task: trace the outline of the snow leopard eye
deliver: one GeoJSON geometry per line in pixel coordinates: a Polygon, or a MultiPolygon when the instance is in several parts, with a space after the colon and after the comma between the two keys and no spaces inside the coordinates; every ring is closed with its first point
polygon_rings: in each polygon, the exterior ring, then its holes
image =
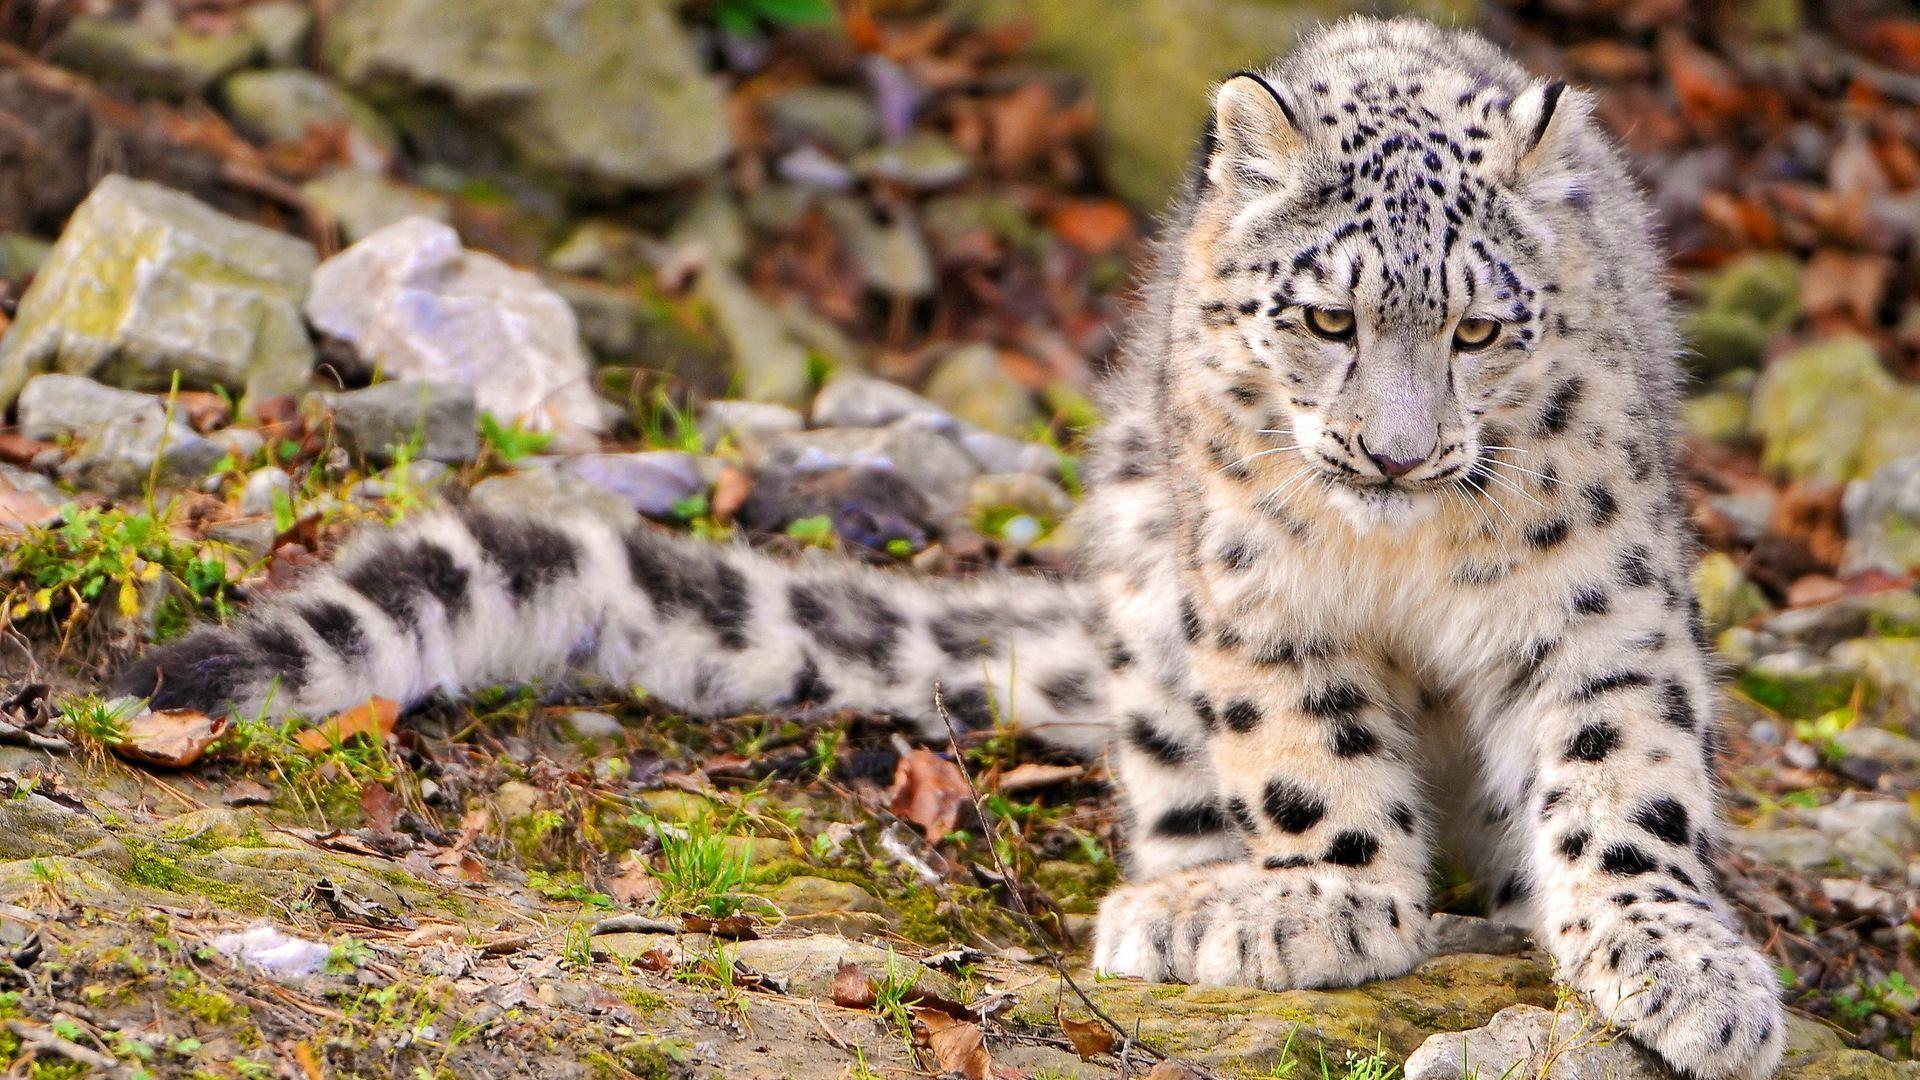
{"type": "Polygon", "coordinates": [[[1330,341],[1345,342],[1353,337],[1356,324],[1353,312],[1349,309],[1312,307],[1305,307],[1304,319],[1309,329],[1318,336],[1330,341]]]}
{"type": "Polygon", "coordinates": [[[1501,324],[1496,320],[1484,318],[1468,318],[1462,320],[1457,326],[1453,336],[1454,347],[1459,351],[1470,352],[1482,350],[1492,344],[1500,336],[1501,324]]]}

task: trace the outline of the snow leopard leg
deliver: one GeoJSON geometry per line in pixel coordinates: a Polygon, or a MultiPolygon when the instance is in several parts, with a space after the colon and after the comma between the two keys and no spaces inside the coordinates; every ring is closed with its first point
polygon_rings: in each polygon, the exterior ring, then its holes
{"type": "Polygon", "coordinates": [[[1196,683],[1207,688],[1202,714],[1228,817],[1244,835],[1252,856],[1233,863],[1204,866],[1121,888],[1106,898],[1097,921],[1095,964],[1102,970],[1148,978],[1282,988],[1351,985],[1408,971],[1423,955],[1430,842],[1405,726],[1392,691],[1369,657],[1321,643],[1222,645],[1209,638],[1196,648],[1196,683]]]}
{"type": "Polygon", "coordinates": [[[1490,772],[1514,795],[1514,823],[1528,834],[1526,865],[1536,937],[1556,959],[1562,977],[1587,998],[1600,1017],[1624,1028],[1687,1075],[1706,1078],[1770,1075],[1781,1056],[1785,1028],[1773,966],[1745,940],[1714,885],[1711,684],[1684,617],[1668,610],[1656,635],[1616,636],[1621,622],[1575,622],[1563,639],[1538,644],[1515,686],[1516,698],[1488,745],[1490,772]]]}

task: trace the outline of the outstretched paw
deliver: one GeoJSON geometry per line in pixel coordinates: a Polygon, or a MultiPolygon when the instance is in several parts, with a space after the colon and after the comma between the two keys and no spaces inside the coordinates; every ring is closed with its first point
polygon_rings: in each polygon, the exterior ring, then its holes
{"type": "Polygon", "coordinates": [[[1103,901],[1096,924],[1095,963],[1098,970],[1148,979],[1278,989],[1352,985],[1405,972],[1423,957],[1424,915],[1410,894],[1358,883],[1337,872],[1264,869],[1256,866],[1216,864],[1117,889],[1103,901]]]}
{"type": "Polygon", "coordinates": [[[1604,1015],[1683,1074],[1705,1080],[1766,1077],[1776,1071],[1783,1052],[1785,1028],[1777,976],[1767,960],[1714,912],[1682,902],[1634,905],[1617,911],[1591,934],[1592,947],[1566,967],[1572,980],[1604,1015]]]}

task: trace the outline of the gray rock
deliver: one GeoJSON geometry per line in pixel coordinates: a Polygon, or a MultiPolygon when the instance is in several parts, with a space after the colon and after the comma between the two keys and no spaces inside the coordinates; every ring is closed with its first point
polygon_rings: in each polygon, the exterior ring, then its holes
{"type": "Polygon", "coordinates": [[[938,431],[908,419],[883,429],[832,429],[797,433],[774,439],[762,464],[762,472],[817,473],[840,468],[866,469],[892,472],[925,497],[936,516],[946,520],[963,515],[977,466],[960,449],[938,431]]]}
{"type": "Polygon", "coordinates": [[[1765,596],[1744,573],[1732,558],[1721,552],[1711,552],[1701,558],[1693,576],[1695,591],[1698,598],[1703,622],[1710,637],[1717,637],[1721,632],[1766,612],[1770,608],[1765,596]]]}
{"type": "Polygon", "coordinates": [[[1000,365],[996,350],[988,344],[973,344],[956,349],[935,367],[926,385],[926,397],[956,417],[986,431],[1011,436],[1028,435],[1044,419],[1029,389],[1008,376],[1000,365]]]}
{"type": "Polygon", "coordinates": [[[253,395],[291,393],[305,385],[314,357],[298,308],[315,265],[312,248],[293,237],[228,217],[183,194],[116,175],[104,178],[76,211],[20,304],[15,322],[0,343],[0,406],[10,404],[31,375],[51,368],[130,389],[165,390],[176,375],[187,389],[223,386],[253,395]]]}
{"type": "Polygon", "coordinates": [[[855,91],[830,87],[804,85],[766,98],[762,106],[775,131],[790,138],[817,140],[844,157],[853,155],[871,145],[879,135],[879,118],[866,96],[855,91]]]}
{"type": "Polygon", "coordinates": [[[241,513],[247,515],[267,515],[273,512],[278,497],[286,497],[291,495],[291,477],[282,469],[276,466],[265,466],[249,473],[241,491],[238,508],[241,513]]]}
{"type": "Polygon", "coordinates": [[[1570,1007],[1556,1012],[1530,1005],[1516,1005],[1500,1010],[1484,1028],[1431,1035],[1407,1060],[1404,1070],[1405,1080],[1473,1080],[1486,1077],[1523,1076],[1539,1080],[1665,1080],[1669,1075],[1657,1059],[1596,1018],[1570,1007]]]}
{"type": "Polygon", "coordinates": [[[568,728],[576,737],[592,739],[597,738],[617,738],[623,733],[623,727],[617,719],[605,713],[587,710],[576,710],[568,712],[565,718],[568,728]]]}
{"type": "Polygon", "coordinates": [[[237,464],[244,464],[254,459],[265,446],[265,437],[257,429],[240,427],[229,427],[208,433],[207,437],[222,448],[237,464]]]}
{"type": "Polygon", "coordinates": [[[870,428],[883,427],[909,417],[927,420],[935,427],[949,430],[958,429],[957,421],[942,407],[904,387],[880,378],[856,374],[835,376],[822,388],[813,403],[812,420],[814,426],[822,428],[870,428]]]}
{"type": "Polygon", "coordinates": [[[447,465],[435,460],[419,459],[389,467],[355,484],[348,494],[348,499],[358,505],[369,506],[406,495],[416,495],[436,489],[451,477],[452,471],[447,465]]]}
{"type": "Polygon", "coordinates": [[[1428,928],[1428,942],[1430,955],[1469,954],[1502,955],[1520,955],[1533,949],[1532,939],[1523,928],[1482,918],[1441,913],[1437,913],[1430,917],[1428,928]]]}
{"type": "Polygon", "coordinates": [[[813,384],[808,349],[793,333],[778,309],[756,294],[729,269],[718,265],[707,267],[700,276],[696,292],[708,304],[715,323],[737,369],[741,395],[750,400],[801,406],[810,396],[813,384]]]}
{"type": "Polygon", "coordinates": [[[0,463],[0,482],[16,491],[30,495],[51,507],[57,507],[68,501],[68,497],[54,481],[38,472],[9,464],[0,463]]]}
{"type": "Polygon", "coordinates": [[[306,59],[306,48],[313,25],[313,14],[307,4],[290,0],[267,0],[262,3],[253,4],[244,9],[243,20],[259,42],[264,57],[269,64],[281,67],[294,67],[306,59]]]}
{"type": "Polygon", "coordinates": [[[1051,477],[1059,473],[1059,460],[1054,451],[1042,445],[989,432],[972,429],[963,425],[955,435],[956,440],[983,472],[1000,474],[1023,473],[1051,477]]]}
{"type": "Polygon", "coordinates": [[[922,130],[901,141],[874,148],[854,159],[854,170],[864,177],[888,181],[915,188],[928,190],[946,187],[965,179],[972,170],[972,160],[942,135],[922,130]]]}
{"type": "Polygon", "coordinates": [[[127,413],[88,433],[79,451],[61,466],[61,476],[76,485],[114,495],[129,496],[145,491],[151,480],[166,484],[188,483],[203,478],[226,455],[223,447],[199,435],[178,419],[169,427],[163,412],[127,413]]]}
{"type": "Polygon", "coordinates": [[[314,129],[343,131],[346,160],[354,166],[370,170],[386,168],[397,146],[397,135],[389,125],[362,102],[325,77],[301,68],[236,72],[222,86],[230,114],[245,132],[263,141],[296,143],[306,138],[314,129]]]}
{"type": "Polygon", "coordinates": [[[779,158],[775,165],[779,176],[799,188],[821,191],[843,191],[853,186],[855,179],[850,169],[816,146],[809,144],[798,147],[779,158]]]}
{"type": "Polygon", "coordinates": [[[360,241],[382,229],[413,217],[445,222],[451,218],[451,205],[440,195],[407,185],[379,173],[357,168],[344,168],[332,170],[305,183],[301,190],[313,208],[337,226],[343,239],[350,243],[360,241]]]}
{"type": "Polygon", "coordinates": [[[753,971],[777,979],[793,994],[829,1000],[834,977],[843,961],[857,965],[876,984],[892,979],[950,998],[962,992],[950,977],[892,951],[825,933],[796,938],[766,938],[738,943],[732,950],[736,961],[753,971]]]}
{"type": "Polygon", "coordinates": [[[855,261],[867,286],[879,294],[889,297],[921,298],[931,295],[935,284],[935,273],[931,254],[914,220],[903,209],[886,222],[877,221],[866,203],[847,197],[835,197],[822,203],[828,218],[855,261]]]}
{"type": "Polygon", "coordinates": [[[1848,539],[1843,571],[1850,574],[1877,569],[1897,574],[1920,566],[1920,456],[1906,456],[1889,462],[1874,470],[1869,477],[1848,483],[1842,500],[1848,539]]]}
{"type": "Polygon", "coordinates": [[[635,510],[653,520],[674,520],[676,505],[706,489],[698,458],[690,454],[671,451],[650,451],[637,453],[589,454],[568,458],[558,466],[558,471],[616,494],[635,510]]]}
{"type": "Polygon", "coordinates": [[[731,400],[708,401],[701,405],[698,422],[703,444],[710,452],[725,442],[737,450],[749,465],[758,465],[770,440],[778,436],[802,430],[805,424],[799,412],[785,406],[768,403],[731,400]]]}
{"type": "Polygon", "coordinates": [[[648,268],[659,256],[660,242],[628,226],[602,219],[592,219],[579,224],[547,256],[547,264],[555,270],[568,274],[588,276],[615,283],[628,283],[648,268]]]}
{"type": "Polygon", "coordinates": [[[486,478],[472,487],[468,497],[474,505],[499,512],[538,516],[557,517],[587,513],[617,528],[632,527],[636,518],[623,497],[596,485],[586,483],[552,469],[527,469],[486,478]]]}
{"type": "Polygon", "coordinates": [[[731,147],[723,97],[670,0],[584,0],[558,5],[542,0],[474,0],[458,5],[419,0],[350,0],[335,11],[326,40],[336,70],[356,88],[417,99],[439,98],[506,141],[523,161],[591,190],[670,186],[717,166],[731,147]]]}
{"type": "Polygon", "coordinates": [[[209,538],[231,546],[253,559],[263,558],[271,552],[277,533],[273,521],[263,518],[240,518],[214,524],[207,529],[209,538]]]}
{"type": "Polygon", "coordinates": [[[1909,769],[1920,767],[1920,742],[1906,736],[1864,723],[1858,723],[1840,731],[1833,737],[1833,741],[1850,756],[1865,758],[1894,768],[1909,769]]]}
{"type": "Polygon", "coordinates": [[[605,421],[590,386],[590,366],[571,307],[533,275],[513,268],[489,254],[463,249],[454,230],[439,222],[414,216],[376,232],[328,260],[315,271],[305,311],[313,327],[389,377],[459,384],[470,389],[477,408],[554,435],[556,449],[591,448],[605,421]]]}
{"type": "Polygon", "coordinates": [[[449,463],[470,462],[478,452],[477,407],[473,389],[468,385],[397,380],[349,392],[312,394],[307,401],[330,411],[334,431],[343,446],[355,454],[383,463],[394,462],[396,449],[418,444],[413,457],[449,463]]]}
{"type": "Polygon", "coordinates": [[[746,258],[749,241],[742,212],[729,193],[715,184],[704,191],[675,223],[667,238],[667,245],[674,250],[697,250],[705,262],[737,265],[746,258]]]}
{"type": "Polygon", "coordinates": [[[970,508],[975,519],[990,511],[1015,509],[1049,526],[1065,518],[1073,508],[1073,500],[1060,486],[1045,478],[1028,473],[982,475],[975,478],[970,489],[970,508]]]}
{"type": "Polygon", "coordinates": [[[165,409],[163,400],[151,394],[117,389],[84,377],[58,374],[44,374],[32,377],[20,392],[17,407],[22,434],[29,438],[48,441],[86,436],[118,418],[139,414],[151,414],[164,419],[165,409]]]}
{"type": "Polygon", "coordinates": [[[204,93],[219,78],[247,64],[260,50],[260,42],[244,24],[209,34],[185,28],[170,16],[168,5],[148,5],[138,17],[124,18],[84,15],[72,19],[53,42],[53,58],[59,63],[121,87],[164,96],[183,97],[204,93]]]}

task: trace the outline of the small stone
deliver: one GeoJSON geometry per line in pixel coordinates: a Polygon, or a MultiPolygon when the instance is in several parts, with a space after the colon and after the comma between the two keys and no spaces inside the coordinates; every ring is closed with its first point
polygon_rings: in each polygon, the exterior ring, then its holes
{"type": "Polygon", "coordinates": [[[962,426],[956,433],[958,443],[984,472],[995,474],[1025,473],[1051,478],[1059,474],[1059,457],[1056,452],[1043,445],[962,426]]]}
{"type": "Polygon", "coordinates": [[[925,396],[963,421],[987,431],[1009,436],[1028,435],[1044,420],[1030,390],[1005,374],[996,351],[991,345],[977,344],[960,347],[936,366],[927,383],[925,396]]]}
{"type": "Polygon", "coordinates": [[[850,169],[816,146],[809,144],[798,147],[779,158],[775,166],[781,178],[801,189],[810,189],[820,191],[844,191],[853,186],[854,177],[850,169]]]}
{"type": "Polygon", "coordinates": [[[1842,500],[1848,539],[1842,571],[1851,575],[1874,569],[1896,574],[1920,567],[1920,454],[1892,460],[1874,470],[1870,476],[1849,483],[1842,500]]]}
{"type": "Polygon", "coordinates": [[[273,466],[265,466],[250,473],[243,486],[238,507],[241,513],[249,516],[272,514],[278,501],[291,495],[291,478],[283,469],[273,466]]]}
{"type": "Polygon", "coordinates": [[[964,513],[971,484],[977,470],[972,461],[941,433],[910,417],[884,429],[834,429],[791,434],[773,440],[763,464],[762,486],[766,483],[765,472],[816,473],[838,468],[864,468],[894,473],[925,497],[937,517],[956,517],[964,513]]]}
{"type": "Polygon", "coordinates": [[[1767,612],[1770,608],[1765,596],[1755,584],[1750,581],[1732,558],[1722,552],[1711,552],[1702,558],[1694,572],[1694,584],[1707,634],[1716,637],[1725,630],[1767,612]]]}
{"type": "Polygon", "coordinates": [[[222,386],[256,396],[297,392],[306,382],[314,359],[298,306],[314,267],[313,249],[296,238],[223,215],[186,195],[152,184],[115,175],[104,178],[75,212],[20,303],[15,322],[0,341],[0,406],[9,405],[32,374],[52,368],[127,389],[163,391],[177,378],[188,389],[222,386]]]}
{"type": "Polygon", "coordinates": [[[776,131],[787,138],[815,140],[843,157],[849,157],[873,144],[879,133],[878,117],[867,97],[855,91],[830,87],[803,85],[766,98],[761,104],[776,131]]]}
{"type": "Polygon", "coordinates": [[[403,184],[380,173],[358,168],[341,168],[332,170],[304,184],[301,191],[315,210],[337,225],[346,242],[354,243],[409,218],[421,218],[442,222],[450,220],[451,206],[442,196],[403,184]]]}
{"type": "Polygon", "coordinates": [[[889,181],[924,190],[947,187],[966,178],[972,170],[972,160],[944,137],[934,132],[920,131],[901,141],[872,149],[854,160],[854,170],[864,177],[889,181]]]}
{"type": "Polygon", "coordinates": [[[547,265],[563,273],[587,276],[614,283],[628,283],[648,268],[652,260],[649,256],[658,246],[658,242],[630,227],[604,219],[592,219],[580,223],[547,257],[547,265]]]}
{"type": "Polygon", "coordinates": [[[1751,388],[1754,380],[1752,372],[1741,370],[1721,379],[1712,387],[1682,403],[1682,415],[1688,432],[1707,442],[1727,444],[1737,443],[1745,438],[1749,429],[1751,388]]]}
{"type": "Polygon", "coordinates": [[[812,367],[806,347],[794,337],[778,311],[724,266],[709,266],[700,276],[696,291],[709,305],[715,322],[737,368],[741,394],[749,400],[792,405],[803,405],[812,392],[812,367]]]}
{"type": "Polygon", "coordinates": [[[238,72],[222,84],[230,115],[245,132],[265,142],[299,143],[316,130],[341,132],[346,160],[356,167],[372,170],[385,168],[398,146],[395,131],[370,108],[324,76],[298,68],[238,72]]]}
{"type": "Polygon", "coordinates": [[[349,500],[360,506],[371,506],[410,493],[415,495],[435,489],[452,474],[447,465],[435,460],[419,459],[389,467],[357,483],[349,493],[349,500]]]}
{"type": "Polygon", "coordinates": [[[254,559],[262,558],[271,553],[278,534],[272,521],[265,518],[241,518],[212,524],[208,529],[208,538],[227,544],[254,559]]]}
{"type": "Polygon", "coordinates": [[[1500,1010],[1487,1025],[1473,1030],[1432,1035],[1407,1059],[1404,1070],[1405,1080],[1472,1080],[1477,1077],[1525,1076],[1539,1080],[1665,1080],[1670,1074],[1652,1055],[1613,1030],[1571,1008],[1556,1012],[1530,1005],[1516,1005],[1500,1010]]]}
{"type": "MultiPolygon", "coordinates": [[[[82,15],[72,19],[52,44],[54,61],[114,85],[151,94],[181,98],[204,93],[219,78],[247,64],[259,52],[260,42],[242,25],[209,33],[187,29],[170,16],[155,18],[143,16],[130,18],[82,15]]],[[[146,10],[169,12],[164,5],[146,10]]]]}
{"type": "Polygon", "coordinates": [[[253,460],[265,447],[265,438],[257,429],[242,427],[228,427],[207,433],[207,438],[222,448],[227,456],[237,464],[243,465],[253,460]]]}
{"type": "Polygon", "coordinates": [[[1430,916],[1428,930],[1429,951],[1434,956],[1453,954],[1520,955],[1533,950],[1532,939],[1523,927],[1476,917],[1456,915],[1442,912],[1430,916]]]}
{"type": "Polygon", "coordinates": [[[307,4],[293,0],[267,0],[245,7],[242,18],[260,44],[265,58],[269,64],[281,67],[294,67],[306,58],[305,51],[313,25],[313,14],[307,4]]]}
{"type": "Polygon", "coordinates": [[[833,980],[842,962],[857,964],[875,983],[902,981],[950,999],[963,994],[949,977],[892,951],[825,933],[796,938],[766,938],[738,943],[732,950],[737,962],[752,970],[784,982],[790,994],[825,1000],[831,997],[833,980]]]}
{"type": "Polygon", "coordinates": [[[573,710],[566,714],[566,722],[570,731],[577,737],[587,739],[610,739],[619,737],[624,729],[617,719],[605,713],[587,710],[573,710]]]}
{"type": "Polygon", "coordinates": [[[517,780],[507,780],[493,792],[492,802],[497,818],[504,822],[512,822],[529,817],[541,807],[545,800],[545,795],[539,787],[517,780]]]}
{"type": "Polygon", "coordinates": [[[770,403],[729,400],[708,401],[701,405],[698,422],[703,445],[710,452],[718,449],[724,444],[736,450],[749,465],[757,465],[770,441],[778,436],[803,430],[806,424],[799,412],[789,407],[770,403]]]}
{"type": "Polygon", "coordinates": [[[154,479],[167,484],[186,484],[202,479],[226,456],[223,447],[201,436],[177,418],[169,427],[162,412],[140,412],[121,416],[88,433],[79,451],[61,465],[61,475],[75,485],[113,495],[128,496],[145,491],[154,479]]]}
{"type": "Polygon", "coordinates": [[[334,432],[348,451],[378,462],[392,463],[401,448],[416,447],[413,457],[453,464],[469,462],[478,454],[477,408],[471,386],[417,381],[395,381],[353,391],[309,395],[307,409],[316,404],[331,413],[334,432]]]}
{"type": "Polygon", "coordinates": [[[935,274],[932,257],[915,223],[903,209],[886,222],[876,221],[868,205],[852,198],[836,197],[822,203],[827,217],[850,252],[867,286],[882,296],[900,298],[923,298],[933,293],[935,274]]]}
{"type": "Polygon", "coordinates": [[[812,414],[813,426],[821,428],[880,428],[909,417],[929,420],[935,427],[958,427],[953,417],[937,404],[899,385],[880,378],[857,374],[836,376],[824,386],[814,400],[812,414]]]}
{"type": "Polygon", "coordinates": [[[591,447],[605,422],[591,388],[589,363],[571,307],[533,275],[513,268],[489,254],[463,249],[453,228],[423,217],[412,217],[372,233],[317,268],[304,310],[315,329],[390,378],[446,382],[467,387],[478,407],[505,421],[520,420],[532,430],[551,432],[559,450],[591,447]]]}
{"type": "Polygon", "coordinates": [[[713,186],[704,191],[675,223],[667,238],[668,246],[677,251],[697,251],[706,263],[737,265],[746,258],[749,243],[743,214],[731,195],[721,187],[713,186]]]}
{"type": "Polygon", "coordinates": [[[587,454],[566,459],[559,467],[560,472],[616,494],[639,513],[656,521],[677,520],[680,504],[706,490],[698,458],[693,455],[674,451],[649,451],[623,454],[587,454]]]}
{"type": "Polygon", "coordinates": [[[553,468],[524,468],[517,471],[489,477],[473,485],[468,496],[473,505],[505,515],[554,518],[586,513],[616,529],[633,527],[634,514],[625,498],[596,484],[587,483],[553,468]]]}

